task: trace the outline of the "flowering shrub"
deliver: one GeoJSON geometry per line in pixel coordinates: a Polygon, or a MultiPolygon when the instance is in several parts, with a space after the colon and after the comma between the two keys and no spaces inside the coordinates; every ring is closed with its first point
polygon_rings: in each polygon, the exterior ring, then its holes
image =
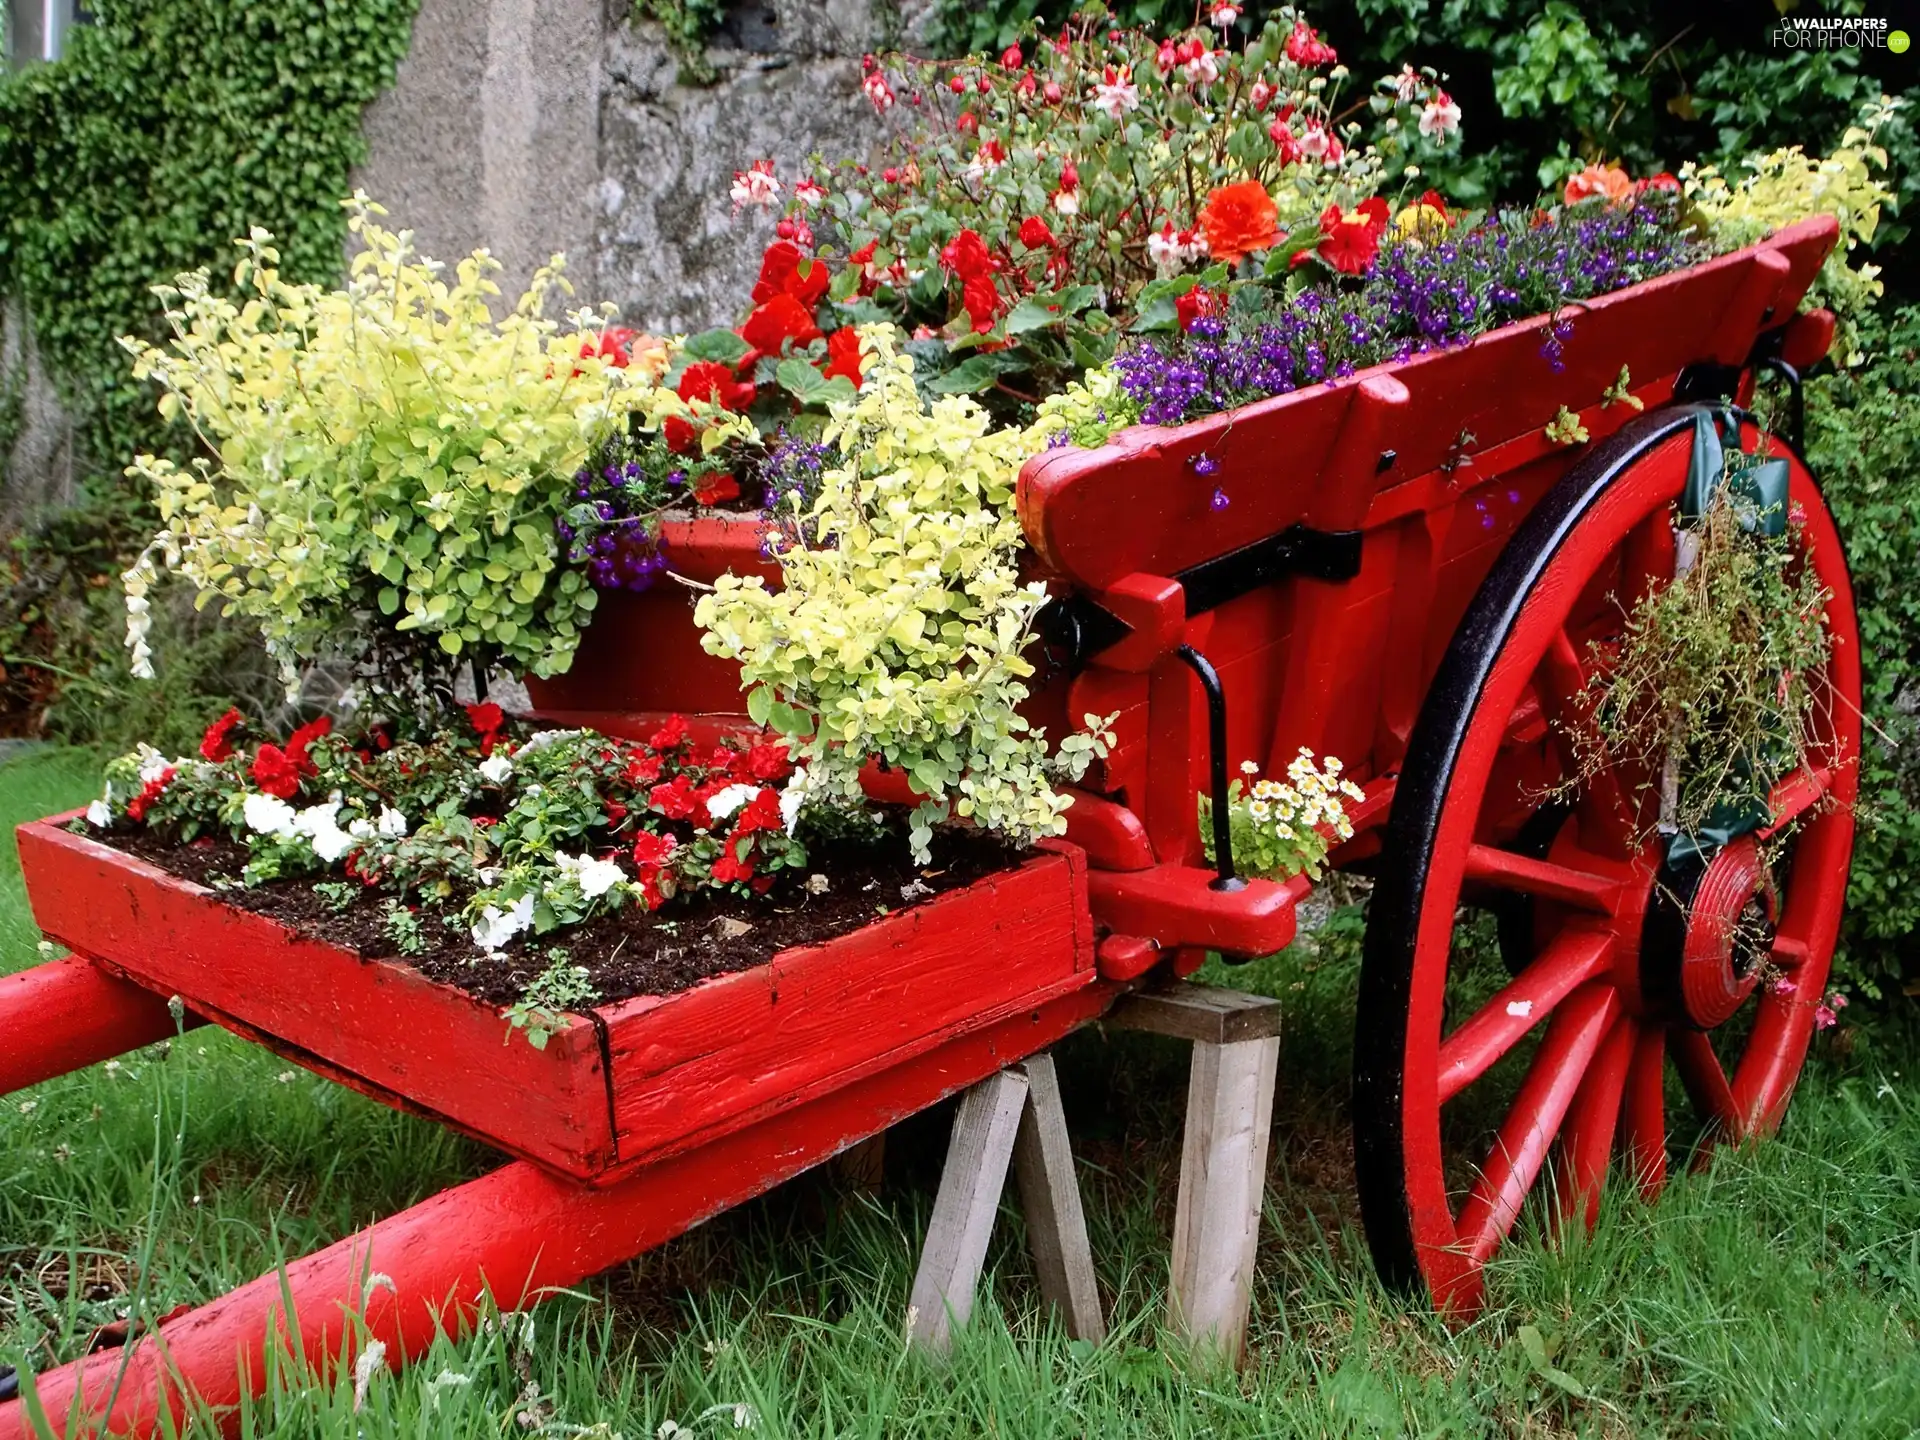
{"type": "MultiPolygon", "coordinates": [[[[1317,763],[1310,749],[1304,748],[1288,765],[1286,782],[1257,778],[1259,767],[1251,761],[1242,763],[1243,776],[1234,781],[1229,800],[1230,834],[1236,866],[1248,874],[1281,881],[1303,873],[1316,880],[1332,842],[1351,838],[1353,831],[1343,801],[1364,799],[1364,791],[1342,776],[1342,761],[1330,756],[1317,763]]],[[[1217,863],[1212,832],[1210,796],[1199,796],[1200,827],[1208,863],[1217,863]]]]}
{"type": "MultiPolygon", "coordinates": [[[[1128,326],[1170,327],[1173,301],[1201,271],[1222,274],[1235,265],[1282,275],[1292,254],[1312,251],[1320,232],[1458,132],[1461,114],[1431,72],[1404,68],[1355,100],[1337,56],[1296,12],[1285,8],[1243,43],[1206,25],[1165,37],[1113,28],[1097,13],[1083,13],[1055,38],[1036,37],[995,57],[940,64],[896,56],[867,60],[862,88],[888,132],[864,162],[816,167],[785,196],[784,236],[845,260],[828,293],[852,317],[892,319],[924,341],[922,375],[937,392],[984,392],[1019,370],[1040,370],[1042,394],[1064,374],[1104,360],[1128,326]],[[1368,135],[1353,112],[1375,122],[1368,135]]],[[[770,170],[742,203],[775,206],[784,198],[770,170]]]]}
{"type": "Polygon", "coordinates": [[[1712,166],[1684,166],[1680,174],[1688,197],[1721,248],[1730,249],[1755,242],[1776,229],[1818,213],[1834,214],[1841,229],[1841,244],[1826,259],[1811,293],[1812,303],[1831,307],[1843,326],[1838,356],[1850,365],[1861,362],[1852,337],[1857,321],[1885,289],[1873,264],[1849,265],[1849,258],[1861,243],[1873,240],[1882,207],[1895,199],[1885,182],[1889,155],[1874,139],[1907,103],[1884,95],[1864,108],[1861,124],[1848,128],[1834,152],[1825,158],[1809,156],[1797,145],[1748,160],[1746,176],[1732,184],[1712,166]]]}
{"type": "MultiPolygon", "coordinates": [[[[858,804],[861,766],[875,759],[903,772],[923,800],[914,813],[915,856],[926,857],[931,824],[951,813],[1023,838],[1059,833],[1068,801],[1049,784],[1060,772],[1077,778],[1102,748],[1097,734],[1065,737],[1055,758],[1017,710],[1033,667],[1022,655],[1046,588],[1016,575],[1022,533],[1011,503],[1018,468],[1043,442],[1043,434],[993,426],[986,412],[966,396],[943,396],[927,403],[916,390],[913,358],[896,354],[886,326],[865,332],[868,378],[856,401],[835,405],[824,438],[830,454],[811,508],[788,510],[804,541],[778,546],[783,588],[770,592],[759,577],[723,576],[695,610],[708,652],[741,660],[750,716],[791,736],[814,793],[835,804],[858,804]]],[[[1070,401],[1055,410],[1052,425],[1076,424],[1070,401]]]]}
{"type": "Polygon", "coordinates": [[[582,575],[562,566],[553,521],[580,460],[644,395],[645,374],[620,344],[606,345],[594,316],[575,314],[572,334],[541,314],[550,295],[568,289],[558,262],[539,271],[513,312],[497,322],[487,310],[495,264],[481,251],[459,263],[453,283],[377,221],[381,208],[356,195],[349,225],[362,242],[344,290],[284,282],[270,235],[258,230],[242,242],[236,282],[254,297],[238,306],[213,290],[204,271],[162,288],[174,337],[164,348],[127,338],[137,375],[162,384],[161,413],[189,421],[209,455],[186,469],[145,454],[130,469],[152,483],[163,527],[126,580],[135,673],[151,673],[145,634],[149,590],[161,560],[186,574],[208,599],[259,624],[270,650],[290,674],[296,661],[336,652],[361,661],[400,651],[419,657],[418,638],[455,658],[472,648],[543,676],[565,669],[595,600],[582,575]]]}

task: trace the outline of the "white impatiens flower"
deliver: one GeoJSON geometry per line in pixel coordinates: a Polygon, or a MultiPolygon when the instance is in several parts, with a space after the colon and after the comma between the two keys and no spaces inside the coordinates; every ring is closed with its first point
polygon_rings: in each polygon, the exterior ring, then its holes
{"type": "Polygon", "coordinates": [[[584,897],[590,900],[603,895],[628,877],[615,861],[604,860],[585,854],[576,857],[557,852],[554,857],[556,865],[563,874],[572,876],[576,881],[584,897]]]}
{"type": "Polygon", "coordinates": [[[585,735],[587,732],[579,728],[541,730],[532,735],[514,752],[516,756],[523,757],[536,753],[558,743],[585,735]]]}
{"type": "Polygon", "coordinates": [[[352,834],[338,826],[337,818],[341,803],[337,793],[326,802],[308,807],[297,813],[294,828],[296,832],[307,837],[316,855],[325,863],[334,863],[354,847],[356,840],[352,834]]]}
{"type": "Polygon", "coordinates": [[[380,835],[387,838],[402,838],[408,833],[409,823],[404,814],[390,806],[383,806],[377,822],[377,830],[380,835]]]}
{"type": "Polygon", "coordinates": [[[149,784],[164,777],[168,770],[177,768],[176,764],[167,760],[163,754],[148,744],[143,743],[138,746],[137,753],[140,760],[138,776],[143,784],[149,784]]]}
{"type": "Polygon", "coordinates": [[[806,766],[802,764],[794,770],[780,796],[779,803],[784,829],[790,837],[793,833],[800,813],[809,795],[810,774],[806,766]]]}
{"type": "Polygon", "coordinates": [[[104,799],[96,799],[86,808],[85,817],[88,823],[98,828],[105,828],[111,825],[113,818],[111,808],[104,799]]]}
{"type": "Polygon", "coordinates": [[[512,772],[513,766],[511,758],[505,752],[497,751],[492,755],[481,761],[476,768],[479,774],[490,783],[502,784],[512,772]]]}
{"type": "Polygon", "coordinates": [[[706,803],[709,815],[715,823],[724,822],[745,805],[754,799],[763,787],[755,784],[743,784],[737,783],[728,786],[709,798],[706,803]]]}
{"type": "Polygon", "coordinates": [[[266,794],[250,793],[244,798],[242,810],[244,822],[252,832],[285,838],[295,835],[298,812],[285,800],[266,794]]]}
{"type": "Polygon", "coordinates": [[[475,945],[485,952],[498,951],[533,924],[534,896],[529,892],[519,897],[504,910],[492,905],[484,907],[480,920],[472,926],[471,932],[475,945]]]}

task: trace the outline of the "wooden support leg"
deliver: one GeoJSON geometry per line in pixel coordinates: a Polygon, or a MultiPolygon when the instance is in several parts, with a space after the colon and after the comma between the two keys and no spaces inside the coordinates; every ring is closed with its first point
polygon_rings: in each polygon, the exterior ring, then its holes
{"type": "Polygon", "coordinates": [[[953,1331],[968,1321],[1028,1092],[1028,1078],[1017,1069],[1006,1069],[978,1083],[961,1098],[920,1264],[909,1298],[908,1335],[910,1342],[936,1354],[947,1352],[953,1331]]]}
{"type": "Polygon", "coordinates": [[[1020,1122],[1014,1157],[1015,1171],[1041,1293],[1057,1312],[1071,1338],[1100,1342],[1107,1333],[1099,1299],[1083,1207],[1052,1057],[1041,1053],[1022,1064],[1028,1083],[1028,1102],[1020,1122]]]}
{"type": "Polygon", "coordinates": [[[1237,1364],[1244,1357],[1279,1051],[1279,1002],[1204,986],[1181,985],[1128,998],[1112,1015],[1116,1025],[1189,1039],[1194,1044],[1172,1254],[1169,1329],[1193,1347],[1210,1350],[1237,1364]]]}

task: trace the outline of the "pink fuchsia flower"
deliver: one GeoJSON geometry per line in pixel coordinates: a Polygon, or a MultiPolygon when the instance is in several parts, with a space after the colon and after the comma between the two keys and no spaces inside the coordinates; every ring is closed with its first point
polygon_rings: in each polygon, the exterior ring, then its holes
{"type": "Polygon", "coordinates": [[[818,206],[826,199],[827,192],[817,179],[807,175],[795,183],[792,191],[794,199],[811,209],[818,206]]]}
{"type": "Polygon", "coordinates": [[[1402,104],[1411,104],[1418,99],[1423,88],[1423,81],[1410,64],[1404,66],[1397,76],[1389,77],[1389,83],[1393,84],[1396,100],[1402,104]]]}
{"type": "Polygon", "coordinates": [[[1103,80],[1092,86],[1091,103],[1094,108],[1103,112],[1114,122],[1119,123],[1128,112],[1138,108],[1140,102],[1138,88],[1131,80],[1131,67],[1118,67],[1109,66],[1104,69],[1103,80]]]}
{"type": "Polygon", "coordinates": [[[1169,74],[1180,62],[1180,49],[1173,40],[1169,39],[1161,42],[1157,50],[1155,59],[1156,67],[1162,76],[1169,74]]]}
{"type": "Polygon", "coordinates": [[[1210,23],[1219,28],[1226,29],[1234,25],[1240,17],[1242,10],[1241,5],[1229,3],[1217,3],[1212,6],[1209,13],[1210,23]]]}
{"type": "Polygon", "coordinates": [[[1005,70],[1016,71],[1020,69],[1023,63],[1023,54],[1020,46],[1016,43],[1006,48],[1000,56],[1000,63],[1005,70]]]}
{"type": "Polygon", "coordinates": [[[1209,84],[1218,79],[1219,71],[1215,54],[1201,40],[1193,39],[1180,46],[1179,57],[1183,74],[1190,85],[1197,86],[1209,84]]]}
{"type": "Polygon", "coordinates": [[[1324,160],[1335,141],[1318,118],[1310,118],[1306,121],[1299,143],[1300,153],[1308,159],[1324,160]]]}
{"type": "Polygon", "coordinates": [[[1064,99],[1064,90],[1057,81],[1048,80],[1043,87],[1042,96],[1046,103],[1051,105],[1058,104],[1064,99]]]}
{"type": "Polygon", "coordinates": [[[1337,52],[1319,39],[1317,30],[1310,28],[1304,20],[1298,20],[1286,43],[1286,54],[1289,59],[1302,66],[1313,67],[1334,63],[1337,59],[1337,52]]]}
{"type": "Polygon", "coordinates": [[[1269,134],[1277,149],[1281,166],[1289,166],[1301,159],[1304,153],[1299,139],[1285,120],[1276,119],[1269,125],[1269,134]]]}
{"type": "Polygon", "coordinates": [[[1443,140],[1459,131],[1461,120],[1461,109],[1444,90],[1436,90],[1422,111],[1419,123],[1420,133],[1425,137],[1443,140]]]}
{"type": "Polygon", "coordinates": [[[1150,234],[1148,240],[1148,256],[1158,272],[1163,275],[1175,273],[1208,254],[1208,243],[1204,235],[1193,229],[1176,230],[1169,220],[1159,232],[1150,234]]]}
{"type": "Polygon", "coordinates": [[[868,73],[861,82],[861,89],[873,106],[877,113],[884,113],[895,104],[895,96],[884,74],[876,69],[868,73]]]}
{"type": "Polygon", "coordinates": [[[1274,87],[1264,81],[1256,81],[1249,89],[1249,103],[1255,112],[1265,111],[1275,92],[1274,87]]]}
{"type": "Polygon", "coordinates": [[[779,203],[780,185],[774,173],[774,163],[770,158],[754,161],[748,170],[735,172],[730,194],[736,213],[747,207],[772,208],[779,203]]]}

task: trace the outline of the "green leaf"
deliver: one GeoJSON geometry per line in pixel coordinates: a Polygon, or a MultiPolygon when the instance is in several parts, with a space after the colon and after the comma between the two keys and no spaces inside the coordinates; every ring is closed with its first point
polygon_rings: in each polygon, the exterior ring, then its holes
{"type": "Polygon", "coordinates": [[[1005,330],[1009,337],[1063,322],[1093,303],[1098,295],[1098,287],[1091,285],[1076,285],[1052,294],[1036,294],[1025,298],[1016,305],[1006,318],[1005,330]]]}
{"type": "Polygon", "coordinates": [[[682,352],[693,360],[715,362],[736,368],[745,358],[751,347],[737,334],[730,330],[716,328],[688,337],[682,352]]]}
{"type": "Polygon", "coordinates": [[[929,382],[926,388],[930,391],[944,394],[977,393],[991,388],[1001,375],[1026,368],[1025,361],[1014,353],[1002,351],[989,354],[971,356],[960,364],[929,382]]]}
{"type": "Polygon", "coordinates": [[[774,704],[774,695],[768,686],[759,686],[748,692],[747,699],[747,714],[757,724],[766,726],[771,716],[774,704]]]}

